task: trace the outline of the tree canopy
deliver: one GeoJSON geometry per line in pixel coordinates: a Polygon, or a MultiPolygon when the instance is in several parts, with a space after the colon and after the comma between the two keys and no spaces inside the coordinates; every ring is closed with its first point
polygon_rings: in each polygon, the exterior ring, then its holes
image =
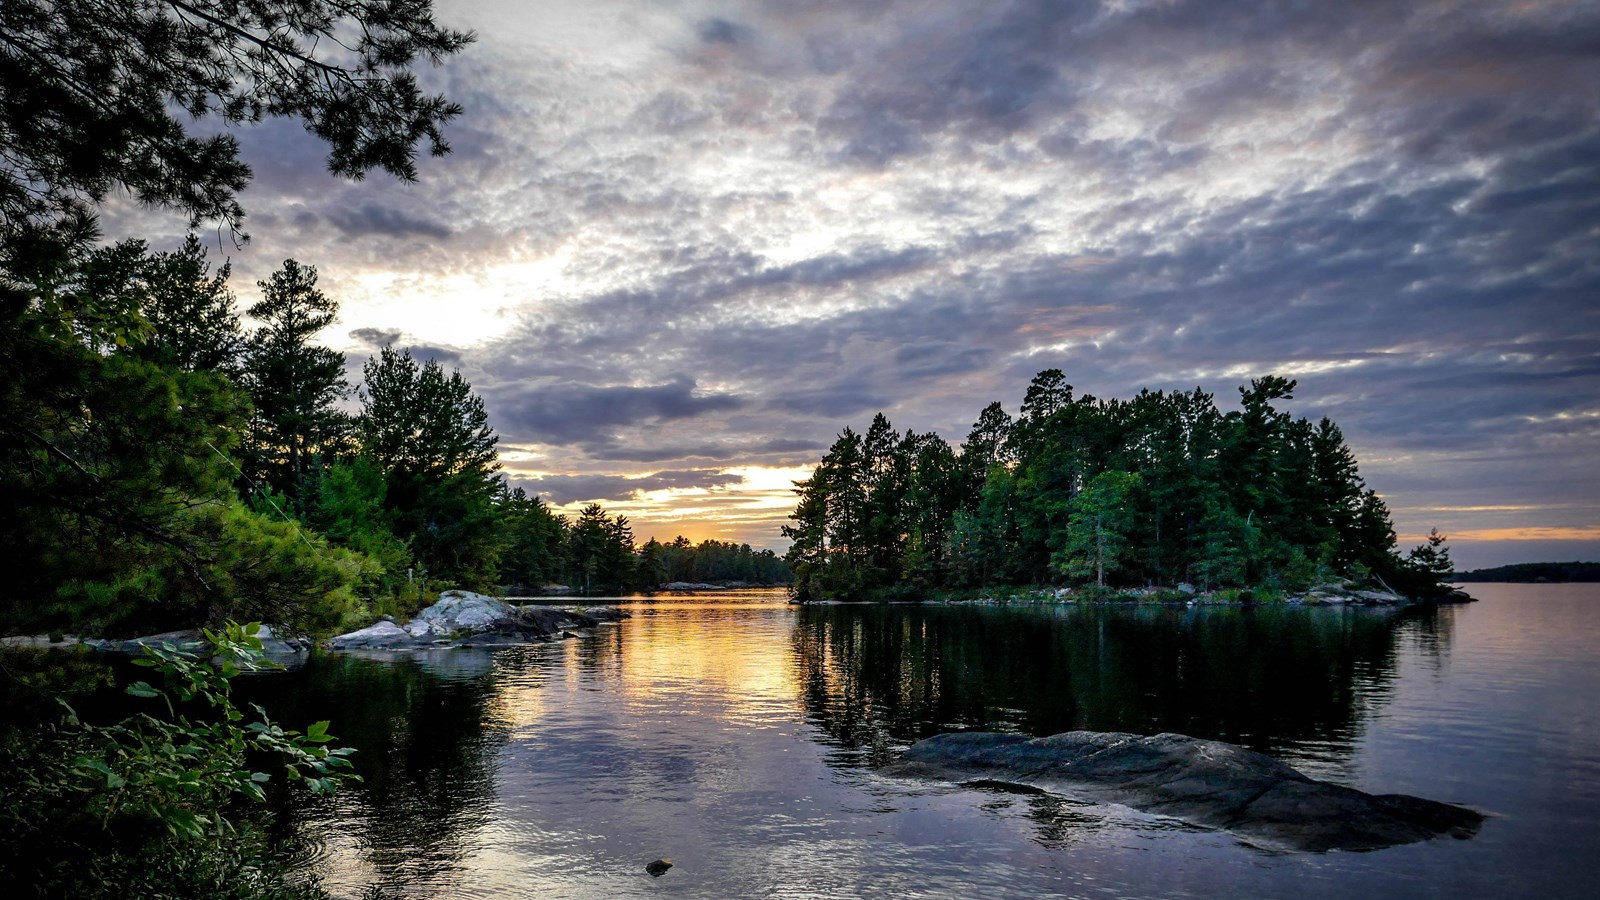
{"type": "Polygon", "coordinates": [[[959,452],[937,434],[898,433],[880,413],[863,436],[846,426],[809,479],[796,483],[797,505],[784,532],[793,542],[788,554],[800,595],[863,595],[897,590],[1013,584],[1173,585],[1184,580],[1205,588],[1248,585],[1295,587],[1321,577],[1387,578],[1398,589],[1425,596],[1436,591],[1450,568],[1441,537],[1399,558],[1387,507],[1360,477],[1354,456],[1334,422],[1295,419],[1276,405],[1294,395],[1295,381],[1268,375],[1240,388],[1240,409],[1224,413],[1205,392],[1143,391],[1129,401],[1076,395],[1061,370],[1048,369],[1033,378],[1014,421],[997,402],[983,409],[959,452]]]}
{"type": "Polygon", "coordinates": [[[195,125],[253,123],[272,117],[295,118],[329,146],[328,167],[335,175],[357,178],[376,168],[407,181],[415,178],[417,145],[436,155],[449,151],[441,127],[461,112],[460,105],[421,89],[413,67],[423,59],[436,63],[470,43],[474,36],[436,24],[429,0],[184,0],[128,0],[124,2],[11,0],[0,6],[0,212],[8,251],[40,239],[82,237],[99,203],[114,189],[124,189],[139,201],[238,229],[245,214],[236,197],[251,177],[232,134],[195,134],[195,125]]]}

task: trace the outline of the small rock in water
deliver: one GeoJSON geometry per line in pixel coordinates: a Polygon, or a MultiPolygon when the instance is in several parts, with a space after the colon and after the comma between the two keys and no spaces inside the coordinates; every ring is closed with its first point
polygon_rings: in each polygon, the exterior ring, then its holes
{"type": "Polygon", "coordinates": [[[570,631],[563,631],[561,635],[562,639],[575,639],[579,636],[570,631]]]}
{"type": "Polygon", "coordinates": [[[645,868],[646,872],[653,877],[659,877],[674,865],[670,859],[660,858],[647,864],[645,868]]]}

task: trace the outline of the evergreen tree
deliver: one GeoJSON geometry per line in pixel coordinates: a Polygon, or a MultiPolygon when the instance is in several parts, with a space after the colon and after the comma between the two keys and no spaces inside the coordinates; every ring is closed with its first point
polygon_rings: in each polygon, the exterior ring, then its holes
{"type": "Polygon", "coordinates": [[[502,490],[495,446],[498,439],[489,426],[484,405],[458,371],[447,376],[435,360],[420,364],[407,352],[385,348],[364,365],[357,430],[362,451],[386,473],[386,501],[397,536],[409,543],[416,560],[431,576],[470,587],[491,588],[498,583],[500,546],[496,500],[502,490]]]}
{"type": "Polygon", "coordinates": [[[289,259],[265,281],[258,282],[264,298],[246,311],[262,324],[248,339],[242,376],[254,407],[246,448],[246,471],[252,481],[247,490],[262,484],[288,499],[294,511],[302,513],[307,495],[314,487],[315,465],[343,448],[349,432],[349,420],[336,406],[350,391],[344,377],[344,354],[313,343],[315,336],[335,321],[338,304],[317,288],[317,270],[289,259]]]}
{"type": "Polygon", "coordinates": [[[1123,555],[1130,542],[1134,521],[1134,494],[1142,483],[1137,473],[1108,471],[1094,477],[1074,499],[1063,546],[1052,557],[1054,568],[1072,577],[1085,577],[1091,574],[1099,587],[1106,586],[1106,573],[1117,573],[1124,565],[1123,555]]]}
{"type": "Polygon", "coordinates": [[[236,381],[241,379],[241,364],[245,344],[232,290],[226,285],[232,268],[226,261],[213,275],[201,242],[191,233],[179,251],[149,254],[142,269],[145,296],[141,308],[151,330],[150,339],[136,345],[136,352],[164,366],[187,371],[215,372],[236,381]]]}

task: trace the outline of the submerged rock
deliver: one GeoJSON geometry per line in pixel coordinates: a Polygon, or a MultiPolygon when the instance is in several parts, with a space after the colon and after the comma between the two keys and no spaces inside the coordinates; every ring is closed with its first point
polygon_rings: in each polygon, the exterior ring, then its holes
{"type": "Polygon", "coordinates": [[[674,866],[670,859],[662,858],[648,863],[645,868],[646,872],[653,877],[659,877],[674,866]]]}
{"type": "Polygon", "coordinates": [[[914,744],[899,762],[885,768],[885,774],[962,781],[984,781],[1054,790],[1235,832],[1267,843],[1302,850],[1371,850],[1426,840],[1446,833],[1463,839],[1476,834],[1484,816],[1464,807],[1398,794],[1375,795],[1310,778],[1275,758],[1229,744],[1174,734],[1140,735],[1078,731],[1040,738],[1011,734],[970,732],[940,735],[914,744]]]}

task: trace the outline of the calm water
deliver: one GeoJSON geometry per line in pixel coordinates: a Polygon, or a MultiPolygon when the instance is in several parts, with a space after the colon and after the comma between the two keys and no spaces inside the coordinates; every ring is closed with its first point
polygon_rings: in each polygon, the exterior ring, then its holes
{"type": "Polygon", "coordinates": [[[359,896],[372,884],[407,897],[1294,896],[1594,896],[1600,856],[1600,586],[1476,585],[1477,605],[1387,615],[1355,610],[1173,610],[879,606],[787,607],[781,594],[754,592],[626,603],[635,617],[574,640],[542,646],[387,658],[324,657],[297,673],[254,680],[249,686],[286,723],[331,717],[340,739],[357,747],[365,783],[326,801],[300,801],[288,818],[336,895],[359,896]],[[1281,756],[1311,774],[1375,792],[1403,792],[1467,804],[1494,814],[1479,836],[1365,853],[1268,853],[1222,833],[1066,797],[1015,794],[879,777],[873,767],[918,737],[964,727],[1046,734],[1074,728],[1183,733],[1229,740],[1281,756]],[[664,855],[677,865],[659,880],[644,874],[643,864],[664,855]]]}

